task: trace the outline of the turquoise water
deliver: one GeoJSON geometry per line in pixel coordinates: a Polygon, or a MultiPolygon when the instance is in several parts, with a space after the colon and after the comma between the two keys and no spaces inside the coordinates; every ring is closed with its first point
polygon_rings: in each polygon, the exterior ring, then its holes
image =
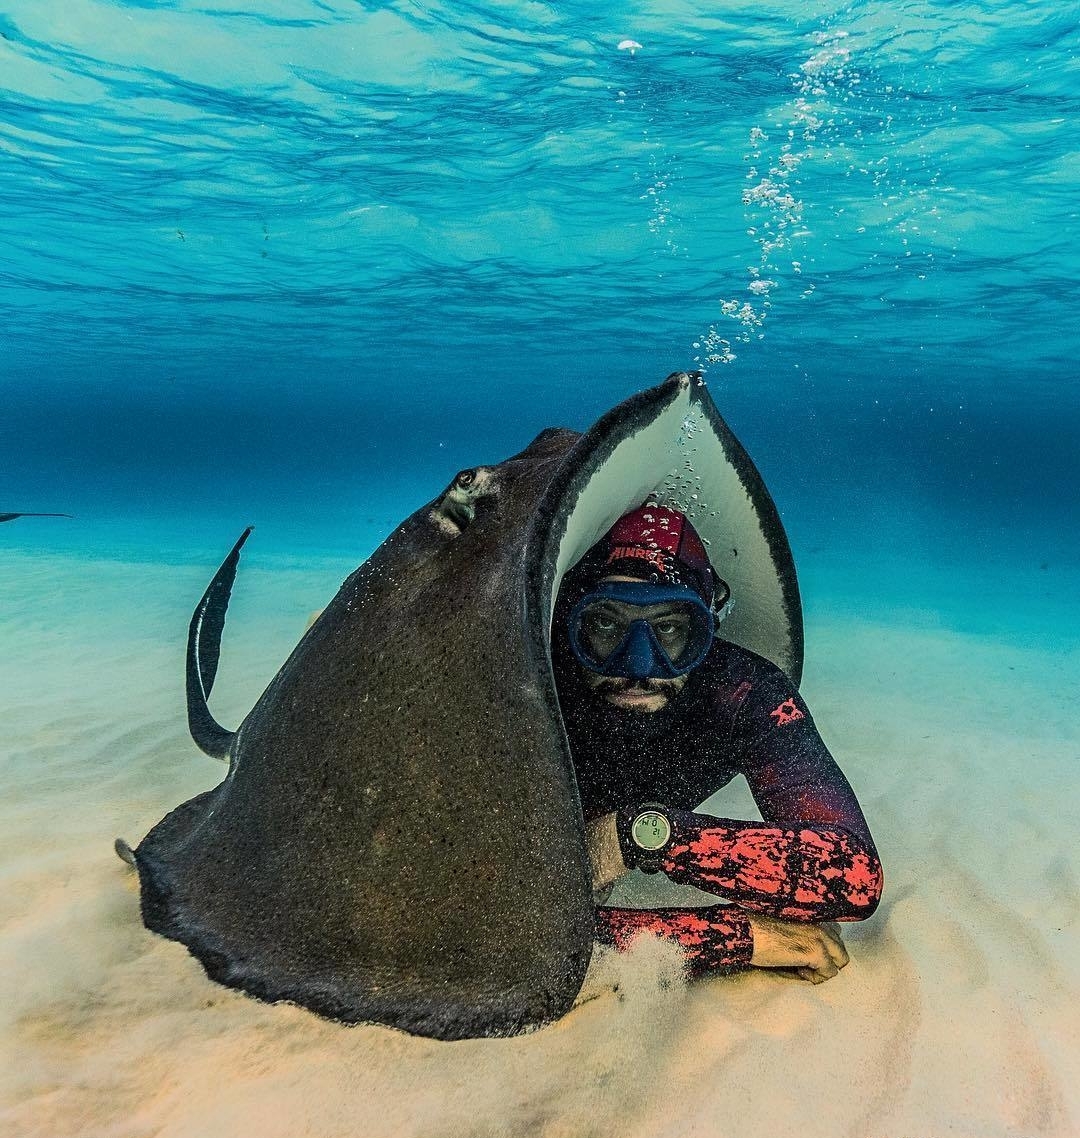
{"type": "Polygon", "coordinates": [[[999,561],[1023,575],[1075,571],[1077,454],[1077,200],[1080,31],[1067,9],[1013,3],[699,4],[360,4],[279,0],[253,8],[187,3],[9,3],[0,21],[0,282],[3,298],[0,509],[71,511],[77,523],[14,522],[2,541],[32,548],[224,547],[253,520],[263,549],[362,555],[412,507],[431,497],[460,466],[503,458],[548,424],[584,427],[612,403],[678,369],[704,365],[715,399],[762,467],[809,573],[819,550],[848,566],[854,588],[872,571],[847,557],[906,560],[915,579],[928,564],[999,561]]]}
{"type": "Polygon", "coordinates": [[[0,688],[4,693],[0,838],[0,1012],[0,1129],[25,1136],[306,1134],[485,1135],[868,1134],[1075,1135],[1080,1114],[1075,1015],[1080,979],[1076,816],[1080,438],[1080,253],[1080,34],[1074,5],[926,0],[851,3],[409,3],[9,0],[0,16],[0,510],[74,513],[0,524],[0,688]],[[213,710],[236,726],[336,585],[407,513],[439,493],[458,469],[507,457],[550,424],[584,429],[616,401],[693,366],[762,470],[792,539],[807,617],[806,701],[862,801],[886,865],[886,900],[874,919],[845,931],[853,965],[813,992],[761,972],[683,988],[673,957],[601,958],[581,1009],[536,1036],[444,1047],[369,1027],[350,1029],[218,988],[183,949],[141,927],[135,881],[111,850],[118,833],[134,843],[170,808],[217,783],[225,768],[195,751],[184,720],[183,653],[190,610],[242,527],[254,523],[230,609],[213,710]]]}

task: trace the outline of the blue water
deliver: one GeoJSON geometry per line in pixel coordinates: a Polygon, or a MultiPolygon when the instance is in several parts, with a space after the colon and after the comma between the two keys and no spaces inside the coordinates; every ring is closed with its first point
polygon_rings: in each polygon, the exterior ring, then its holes
{"type": "Polygon", "coordinates": [[[808,597],[900,600],[907,591],[959,623],[1007,621],[1045,599],[1044,632],[1059,620],[1080,563],[1076,526],[1080,257],[1077,253],[1080,32],[1068,7],[1014,3],[695,4],[348,3],[269,0],[256,6],[75,0],[60,6],[13,0],[0,17],[0,383],[0,509],[74,512],[74,523],[22,520],[0,530],[7,546],[102,553],[222,551],[245,523],[258,523],[260,548],[292,557],[326,552],[352,563],[462,466],[503,458],[552,423],[584,428],[616,401],[680,368],[704,367],[716,401],[761,467],[789,528],[808,597]]]}
{"type": "MultiPolygon", "coordinates": [[[[1075,1010],[1080,993],[1076,690],[1080,684],[1080,394],[1080,27],[1076,5],[995,0],[626,0],[399,0],[6,0],[0,21],[0,510],[74,513],[0,524],[0,976],[0,1037],[16,1061],[0,1065],[0,1131],[26,1136],[393,1136],[787,1134],[1067,1136],[1080,1132],[1075,1010]],[[845,931],[853,965],[822,991],[761,974],[685,987],[650,948],[600,964],[591,1000],[554,1028],[517,1040],[443,1045],[325,1021],[219,989],[183,949],[141,927],[135,880],[111,853],[117,834],[135,843],[169,810],[216,784],[225,768],[195,751],[185,721],[183,653],[190,611],[242,527],[254,523],[230,609],[212,710],[236,726],[340,581],[408,512],[437,495],[458,469],[507,457],[550,424],[584,429],[621,398],[692,366],[703,368],[714,399],[760,467],[792,538],[807,619],[806,700],[865,808],[886,868],[886,900],[874,919],[845,931]]],[[[746,793],[720,812],[753,817],[746,793]]]]}

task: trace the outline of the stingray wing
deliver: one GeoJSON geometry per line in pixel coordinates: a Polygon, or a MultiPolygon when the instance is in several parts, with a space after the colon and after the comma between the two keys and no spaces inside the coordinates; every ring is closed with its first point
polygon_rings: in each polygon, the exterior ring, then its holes
{"type": "Polygon", "coordinates": [[[443,496],[408,519],[344,585],[295,650],[236,733],[226,780],[214,790],[177,808],[152,830],[136,850],[146,925],[189,946],[213,978],[268,1000],[291,1000],[337,1020],[378,1022],[443,1039],[514,1033],[564,1015],[580,988],[593,946],[591,885],[576,786],[546,657],[530,635],[524,602],[528,535],[535,506],[577,435],[546,431],[529,449],[497,466],[463,472],[443,496]]]}

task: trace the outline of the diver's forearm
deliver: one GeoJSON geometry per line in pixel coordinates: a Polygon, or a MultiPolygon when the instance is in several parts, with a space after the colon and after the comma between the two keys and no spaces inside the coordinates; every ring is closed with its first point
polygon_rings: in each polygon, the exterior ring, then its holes
{"type": "Polygon", "coordinates": [[[670,811],[675,838],[665,853],[660,868],[674,881],[714,893],[747,908],[792,921],[860,920],[873,914],[881,894],[882,872],[877,853],[840,827],[799,825],[788,827],[733,821],[685,811],[670,811]]]}
{"type": "Polygon", "coordinates": [[[602,906],[596,910],[598,941],[624,951],[639,934],[650,934],[676,943],[685,951],[688,968],[692,974],[740,971],[750,967],[754,948],[750,919],[742,909],[734,905],[713,905],[697,908],[628,909],[602,906]]]}

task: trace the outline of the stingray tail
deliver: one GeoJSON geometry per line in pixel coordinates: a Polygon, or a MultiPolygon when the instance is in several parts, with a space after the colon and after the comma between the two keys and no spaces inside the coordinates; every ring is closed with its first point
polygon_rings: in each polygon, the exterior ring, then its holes
{"type": "Polygon", "coordinates": [[[208,700],[218,669],[221,638],[241,550],[253,528],[249,526],[243,533],[216,573],[193,614],[189,628],[186,669],[187,712],[190,732],[198,748],[214,758],[226,758],[235,733],[227,730],[217,723],[209,710],[208,700]]]}

